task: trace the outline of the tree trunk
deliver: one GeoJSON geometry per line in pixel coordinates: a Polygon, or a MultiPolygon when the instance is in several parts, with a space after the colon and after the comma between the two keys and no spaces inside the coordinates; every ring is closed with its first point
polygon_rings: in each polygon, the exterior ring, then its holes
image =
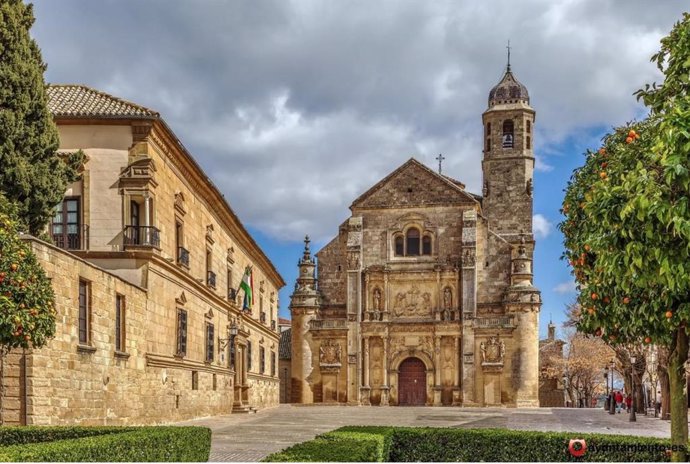
{"type": "Polygon", "coordinates": [[[686,387],[685,364],[688,358],[689,342],[685,327],[681,327],[675,332],[673,337],[674,345],[670,354],[668,371],[670,383],[671,403],[671,443],[681,448],[684,451],[677,451],[672,453],[671,460],[674,462],[682,462],[686,461],[686,453],[685,449],[688,444],[688,407],[686,387]]]}
{"type": "Polygon", "coordinates": [[[661,402],[660,418],[663,420],[670,420],[670,384],[668,372],[668,358],[669,354],[667,348],[659,346],[657,349],[657,372],[659,385],[661,393],[660,403],[661,402]]]}

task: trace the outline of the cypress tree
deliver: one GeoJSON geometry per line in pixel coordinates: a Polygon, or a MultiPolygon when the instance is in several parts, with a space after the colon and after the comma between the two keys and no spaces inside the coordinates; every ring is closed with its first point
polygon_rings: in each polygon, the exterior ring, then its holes
{"type": "Polygon", "coordinates": [[[22,0],[0,0],[0,189],[9,200],[17,204],[21,227],[35,235],[40,235],[51,217],[53,208],[60,202],[68,185],[79,178],[79,169],[84,161],[82,152],[59,157],[57,151],[59,142],[57,128],[47,107],[46,87],[43,76],[46,69],[39,47],[28,32],[34,21],[32,5],[25,5],[22,0]]]}

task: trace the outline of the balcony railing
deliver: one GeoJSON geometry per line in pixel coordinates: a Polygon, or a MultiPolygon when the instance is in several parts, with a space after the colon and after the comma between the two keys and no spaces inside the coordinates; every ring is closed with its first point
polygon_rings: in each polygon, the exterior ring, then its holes
{"type": "Polygon", "coordinates": [[[189,268],[189,251],[183,247],[178,247],[178,253],[177,262],[187,268],[189,268]]]}
{"type": "Polygon", "coordinates": [[[227,295],[228,300],[234,303],[236,303],[237,297],[237,290],[233,288],[229,288],[231,289],[228,289],[228,297],[227,295]]]}
{"type": "Polygon", "coordinates": [[[265,312],[261,312],[260,315],[260,322],[265,323],[266,323],[266,314],[265,312]]]}
{"type": "Polygon", "coordinates": [[[275,320],[271,320],[271,330],[276,330],[276,322],[275,320]]]}
{"type": "Polygon", "coordinates": [[[124,232],[124,246],[131,246],[153,247],[160,248],[160,231],[156,227],[150,226],[132,226],[130,225],[125,227],[124,232]]]}
{"type": "Polygon", "coordinates": [[[216,286],[216,274],[212,271],[207,271],[207,285],[213,288],[217,287],[216,286]]]}
{"type": "Polygon", "coordinates": [[[89,229],[89,225],[83,225],[79,226],[73,225],[63,226],[73,231],[72,233],[56,234],[51,235],[54,244],[58,247],[67,250],[84,250],[88,249],[89,229]]]}

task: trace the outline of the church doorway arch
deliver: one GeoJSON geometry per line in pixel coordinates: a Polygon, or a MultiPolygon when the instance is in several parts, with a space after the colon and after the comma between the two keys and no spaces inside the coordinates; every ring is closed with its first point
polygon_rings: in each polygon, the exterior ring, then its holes
{"type": "Polygon", "coordinates": [[[415,357],[409,357],[400,364],[398,371],[398,387],[399,391],[398,398],[398,404],[402,406],[424,406],[426,402],[426,376],[426,366],[423,361],[415,357]]]}

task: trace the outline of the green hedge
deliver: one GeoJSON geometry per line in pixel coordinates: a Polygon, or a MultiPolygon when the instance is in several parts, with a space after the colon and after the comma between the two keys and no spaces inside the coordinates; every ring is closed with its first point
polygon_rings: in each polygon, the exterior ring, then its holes
{"type": "Polygon", "coordinates": [[[269,462],[329,462],[378,462],[387,461],[389,453],[393,428],[377,427],[345,427],[340,429],[320,435],[313,440],[298,444],[279,452],[268,456],[262,461],[269,462]]]}
{"type": "Polygon", "coordinates": [[[345,427],[320,436],[311,441],[295,445],[281,452],[268,456],[264,461],[310,461],[343,462],[347,461],[436,462],[490,461],[499,462],[566,462],[570,461],[649,462],[670,461],[665,449],[670,448],[670,440],[651,438],[613,435],[539,432],[496,429],[357,427],[345,427]],[[587,449],[583,457],[573,457],[568,450],[568,443],[575,438],[586,439],[587,449]]]}
{"type": "Polygon", "coordinates": [[[77,438],[115,433],[121,433],[127,431],[135,430],[135,427],[107,427],[99,426],[95,427],[73,426],[66,427],[62,426],[9,426],[5,427],[0,427],[0,446],[35,443],[77,438]]]}
{"type": "MultiPolygon", "coordinates": [[[[199,427],[159,427],[113,428],[85,427],[80,430],[71,432],[75,435],[81,434],[82,438],[60,439],[51,442],[36,440],[27,444],[17,444],[0,447],[0,461],[35,461],[72,462],[115,461],[119,462],[130,461],[207,461],[210,453],[211,433],[210,429],[199,427]],[[97,429],[104,433],[98,434],[97,429]]],[[[37,437],[39,433],[25,435],[37,437]]]]}

